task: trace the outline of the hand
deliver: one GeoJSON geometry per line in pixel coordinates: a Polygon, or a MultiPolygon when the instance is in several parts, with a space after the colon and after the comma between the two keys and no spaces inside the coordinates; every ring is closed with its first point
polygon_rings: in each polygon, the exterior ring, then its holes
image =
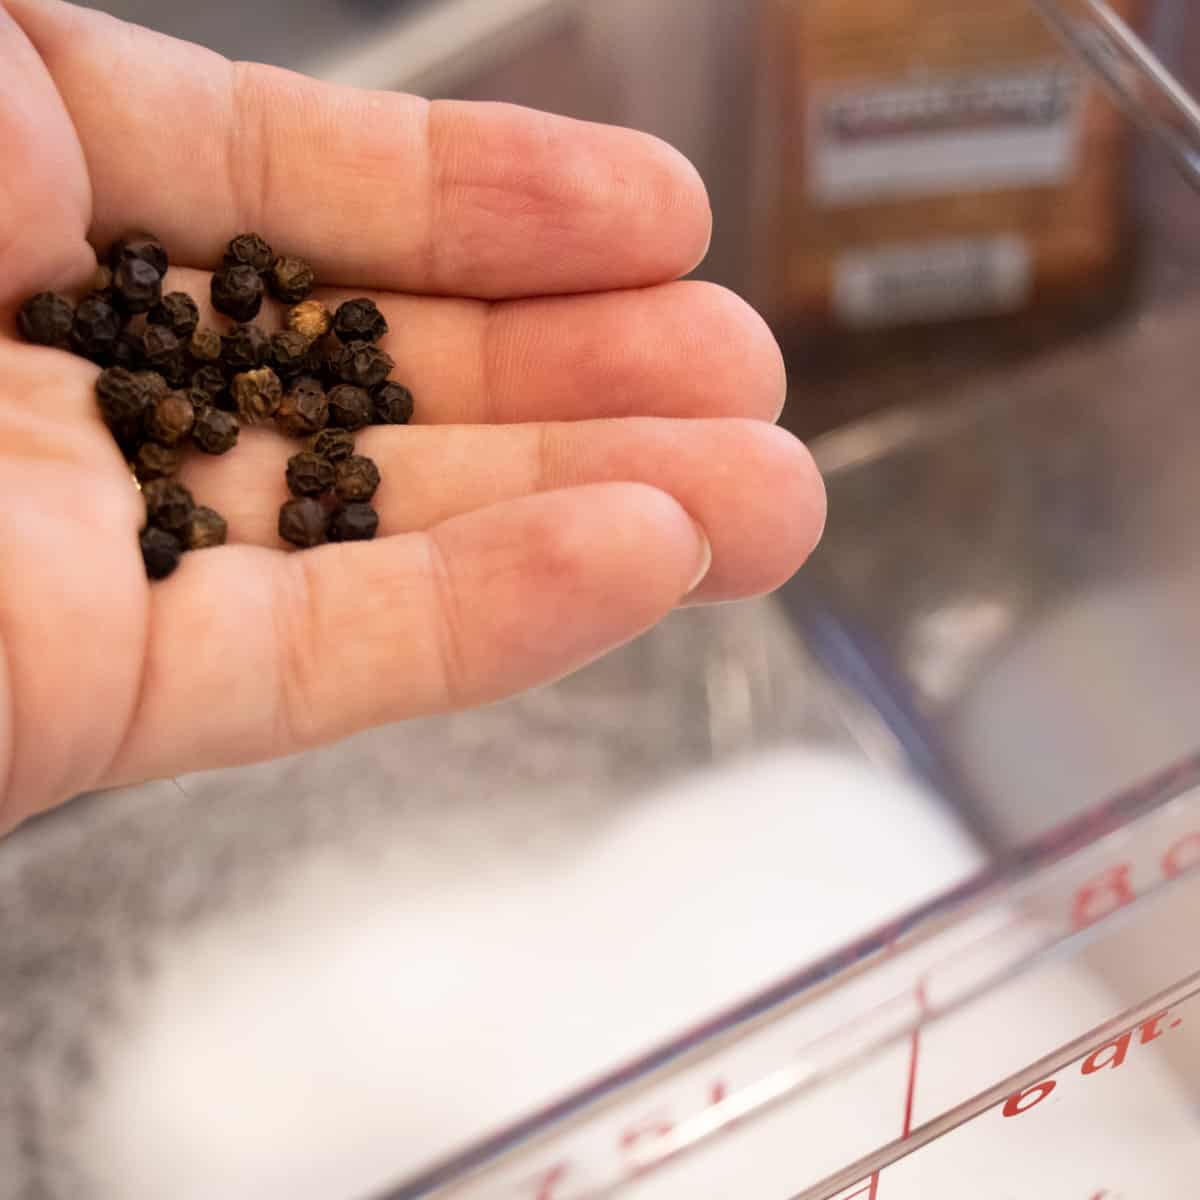
{"type": "MultiPolygon", "coordinates": [[[[82,790],[287,754],[380,723],[488,702],[562,675],[643,632],[681,603],[719,602],[772,590],[792,574],[817,542],[825,515],[822,484],[804,447],[774,426],[786,393],[780,354],[764,324],[734,295],[702,283],[678,282],[705,254],[711,223],[701,180],[681,156],[651,137],[499,105],[444,103],[326,86],[280,70],[242,64],[54,0],[0,0],[0,728],[0,831],[82,790]],[[229,519],[230,546],[192,553],[168,581],[148,586],[137,545],[143,505],[94,405],[94,366],[67,353],[17,342],[14,311],[35,290],[82,288],[95,268],[95,249],[137,228],[162,237],[175,263],[211,268],[231,234],[251,230],[313,263],[331,298],[372,294],[392,326],[386,345],[417,400],[416,426],[365,430],[358,443],[382,468],[380,540],[286,554],[274,531],[290,442],[252,429],[227,458],[188,463],[183,482],[229,519]]],[[[166,283],[207,300],[207,274],[177,265],[166,283]]]]}

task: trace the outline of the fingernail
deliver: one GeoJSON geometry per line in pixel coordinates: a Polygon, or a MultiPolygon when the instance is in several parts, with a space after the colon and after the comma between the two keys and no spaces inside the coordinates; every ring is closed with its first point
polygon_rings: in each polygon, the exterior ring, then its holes
{"type": "Polygon", "coordinates": [[[694,593],[707,577],[712,566],[713,556],[711,544],[704,529],[698,523],[694,522],[700,545],[700,562],[697,574],[688,590],[687,595],[694,593]]]}

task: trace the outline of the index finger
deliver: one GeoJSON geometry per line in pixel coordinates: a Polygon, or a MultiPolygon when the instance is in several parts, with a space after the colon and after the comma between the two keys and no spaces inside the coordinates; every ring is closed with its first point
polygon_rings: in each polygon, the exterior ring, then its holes
{"type": "Polygon", "coordinates": [[[153,230],[183,265],[212,266],[231,233],[259,231],[281,251],[308,257],[325,283],[490,298],[639,287],[686,275],[706,253],[711,220],[704,186],[687,160],[660,140],[627,130],[580,122],[507,105],[426,101],[410,96],[329,85],[280,69],[231,62],[207,50],[53,0],[10,0],[10,9],[46,62],[80,135],[96,197],[92,234],[101,245],[133,227],[153,230]]]}

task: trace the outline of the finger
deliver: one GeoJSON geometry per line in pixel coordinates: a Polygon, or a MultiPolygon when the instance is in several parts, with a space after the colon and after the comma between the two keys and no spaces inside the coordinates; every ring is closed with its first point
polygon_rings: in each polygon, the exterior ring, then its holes
{"type": "Polygon", "coordinates": [[[0,181],[0,311],[15,307],[30,293],[77,283],[95,261],[85,239],[91,210],[85,160],[68,116],[43,63],[21,29],[0,4],[0,149],[11,160],[0,181]]]}
{"type": "MultiPolygon", "coordinates": [[[[792,435],[762,422],[634,419],[549,425],[375,428],[358,435],[357,448],[377,461],[384,479],[375,501],[384,535],[425,529],[456,516],[519,497],[576,486],[627,481],[645,484],[672,495],[706,531],[713,549],[714,565],[695,599],[702,601],[730,600],[774,590],[797,570],[817,543],[825,518],[824,488],[810,455],[792,435]]],[[[199,500],[219,509],[229,520],[231,540],[280,547],[276,529],[279,506],[286,498],[283,468],[296,446],[271,433],[251,430],[229,459],[191,459],[181,475],[199,500]]]]}
{"type": "Polygon", "coordinates": [[[11,0],[14,13],[44,57],[73,118],[88,160],[95,196],[94,237],[104,243],[133,225],[158,232],[178,260],[198,267],[212,264],[231,233],[254,228],[282,249],[311,258],[323,281],[489,298],[648,285],[680,276],[693,268],[706,251],[711,220],[702,182],[683,156],[649,136],[495,104],[427,103],[414,97],[336,87],[273,68],[230,63],[214,54],[89,11],[43,0],[11,0]]]}
{"type": "MultiPolygon", "coordinates": [[[[786,394],[786,374],[780,349],[765,322],[735,293],[708,283],[685,281],[631,291],[497,303],[371,293],[388,320],[390,331],[382,344],[397,361],[396,375],[416,396],[416,421],[423,423],[521,422],[643,415],[698,417],[737,416],[773,421],[780,415],[786,394]]],[[[204,321],[225,327],[207,304],[207,274],[197,271],[171,270],[165,286],[186,291],[201,303],[204,321]]],[[[272,304],[258,319],[265,328],[277,328],[279,306],[272,304]]],[[[322,292],[330,306],[359,291],[322,292]]]]}
{"type": "Polygon", "coordinates": [[[105,784],[284,755],[380,723],[488,702],[565,674],[649,628],[675,606],[703,567],[706,552],[696,527],[675,501],[651,488],[627,485],[582,489],[519,500],[446,522],[430,532],[365,544],[330,546],[291,556],[242,547],[197,553],[175,576],[155,588],[141,703],[105,784]]]}

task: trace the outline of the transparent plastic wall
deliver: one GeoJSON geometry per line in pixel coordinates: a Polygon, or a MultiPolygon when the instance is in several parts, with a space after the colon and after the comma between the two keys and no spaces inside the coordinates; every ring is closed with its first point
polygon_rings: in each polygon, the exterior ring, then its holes
{"type": "MultiPolygon", "coordinates": [[[[838,553],[820,560],[792,603],[811,643],[846,690],[868,697],[908,761],[959,798],[1000,853],[972,880],[694,1029],[388,1192],[388,1199],[620,1200],[928,1200],[934,1198],[1110,1200],[1193,1195],[1200,1166],[1200,764],[1189,696],[1195,697],[1199,543],[1192,527],[1200,499],[1191,450],[1200,440],[1187,372],[1190,314],[1147,306],[1105,350],[1086,344],[995,388],[978,404],[934,417],[900,413],[832,438],[824,449],[834,507],[857,511],[831,531],[838,553]],[[1116,617],[1090,618],[1091,692],[1076,677],[1061,723],[1112,733],[1113,743],[1060,740],[1011,739],[1020,722],[993,725],[990,740],[1014,778],[1062,780],[1065,786],[1026,789],[1040,809],[1022,809],[988,786],[956,722],[970,683],[1001,677],[1012,706],[1040,711],[1036,675],[1004,680],[985,657],[959,654],[953,685],[937,669],[932,614],[955,614],[958,634],[994,644],[1015,627],[1037,629],[1063,604],[1117,590],[1116,617]],[[948,528],[949,559],[899,586],[886,572],[905,552],[882,553],[881,502],[889,496],[891,530],[948,528]],[[966,515],[940,513],[937,481],[955,473],[968,478],[966,515]],[[1028,580],[1040,572],[1041,592],[984,605],[989,583],[1028,580]],[[979,575],[972,547],[985,547],[991,580],[979,575]],[[1162,641],[1151,655],[1136,622],[1162,641]],[[1125,651],[1105,634],[1127,633],[1125,651]]],[[[1141,131],[1141,151],[1194,184],[1200,115],[1188,94],[1100,0],[1034,4],[1141,131]]],[[[1059,698],[1044,651],[1046,705],[1059,698]]]]}

